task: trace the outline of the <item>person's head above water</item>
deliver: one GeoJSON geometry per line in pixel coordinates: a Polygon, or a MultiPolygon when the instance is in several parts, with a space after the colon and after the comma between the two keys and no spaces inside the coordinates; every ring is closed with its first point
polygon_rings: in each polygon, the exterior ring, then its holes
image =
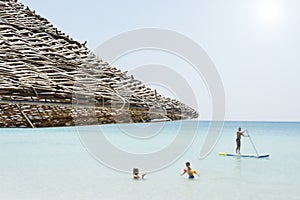
{"type": "Polygon", "coordinates": [[[139,174],[139,169],[137,168],[133,168],[133,174],[135,175],[139,174]]]}
{"type": "Polygon", "coordinates": [[[185,165],[186,163],[186,167],[190,167],[190,162],[186,162],[185,165]]]}
{"type": "Polygon", "coordinates": [[[238,131],[241,131],[241,128],[238,128],[238,131]]]}

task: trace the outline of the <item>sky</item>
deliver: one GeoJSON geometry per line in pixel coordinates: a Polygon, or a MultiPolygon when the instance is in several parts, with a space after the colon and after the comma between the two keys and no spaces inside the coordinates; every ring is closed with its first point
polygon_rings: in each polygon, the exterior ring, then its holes
{"type": "MultiPolygon", "coordinates": [[[[121,33],[141,28],[152,27],[171,30],[186,36],[202,47],[215,65],[223,84],[226,101],[226,120],[275,121],[300,121],[300,77],[300,11],[300,1],[294,0],[211,0],[207,1],[201,0],[155,0],[149,1],[133,0],[129,1],[113,0],[108,1],[94,0],[77,1],[39,0],[20,0],[52,23],[61,30],[80,42],[87,41],[87,47],[93,50],[109,39],[121,33]]],[[[190,96],[184,97],[180,100],[197,109],[200,114],[200,119],[207,120],[211,118],[214,106],[211,99],[210,92],[203,78],[195,76],[188,64],[178,58],[164,52],[145,50],[124,56],[112,64],[119,68],[134,73],[139,71],[141,65],[158,64],[167,66],[181,75],[192,89],[196,98],[196,103],[191,101],[190,96]]],[[[168,87],[168,85],[153,83],[147,79],[146,84],[154,88],[167,96],[176,97],[176,86],[168,87]]],[[[136,75],[135,77],[142,80],[146,77],[136,75]]]]}

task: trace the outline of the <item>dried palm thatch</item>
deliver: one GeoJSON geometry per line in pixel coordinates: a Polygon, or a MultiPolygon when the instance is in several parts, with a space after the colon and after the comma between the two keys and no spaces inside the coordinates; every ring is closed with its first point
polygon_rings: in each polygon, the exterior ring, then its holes
{"type": "Polygon", "coordinates": [[[82,44],[74,40],[54,27],[50,22],[35,13],[16,0],[0,0],[0,121],[0,127],[43,127],[66,126],[112,123],[125,123],[148,122],[152,120],[174,120],[194,118],[198,116],[197,112],[189,107],[175,100],[163,97],[130,76],[105,62],[95,55],[82,44]]]}

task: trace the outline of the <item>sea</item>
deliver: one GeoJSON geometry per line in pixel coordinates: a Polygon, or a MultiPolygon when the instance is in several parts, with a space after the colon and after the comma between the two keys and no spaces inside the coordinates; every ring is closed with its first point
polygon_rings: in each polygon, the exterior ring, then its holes
{"type": "Polygon", "coordinates": [[[300,200],[300,122],[271,122],[227,121],[219,124],[223,129],[214,128],[211,122],[205,121],[176,121],[172,122],[160,122],[145,124],[115,124],[96,126],[45,128],[28,129],[24,128],[0,128],[0,199],[7,200],[148,200],[197,200],[201,199],[216,200],[222,199],[227,200],[300,200]],[[220,156],[219,152],[235,153],[235,144],[236,132],[239,127],[248,131],[250,138],[242,137],[241,153],[256,155],[255,148],[259,154],[270,154],[269,158],[251,158],[220,156]],[[192,168],[196,170],[200,176],[193,179],[188,179],[187,175],[180,176],[185,166],[185,162],[190,162],[192,168]],[[141,174],[146,173],[144,179],[138,180],[133,180],[132,175],[133,168],[138,168],[141,174]]]}

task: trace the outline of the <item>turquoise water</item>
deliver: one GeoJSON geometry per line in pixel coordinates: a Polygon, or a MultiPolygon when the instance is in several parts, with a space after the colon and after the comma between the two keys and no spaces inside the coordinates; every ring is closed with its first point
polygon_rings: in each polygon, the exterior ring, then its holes
{"type": "MultiPolygon", "coordinates": [[[[207,132],[209,122],[200,122],[196,135],[189,149],[174,162],[164,168],[148,174],[145,180],[137,181],[132,180],[131,174],[120,172],[102,164],[89,154],[87,149],[82,144],[75,127],[63,128],[31,129],[0,129],[0,199],[33,200],[38,199],[76,199],[80,200],[87,199],[185,199],[193,200],[200,199],[265,199],[300,199],[300,150],[299,146],[300,138],[300,123],[258,122],[226,122],[221,136],[213,151],[203,160],[198,159],[201,147],[207,132]],[[247,128],[257,149],[261,154],[268,153],[272,156],[268,159],[237,158],[217,156],[219,151],[234,152],[235,146],[235,132],[238,127],[247,128]],[[183,176],[179,176],[183,169],[185,161],[191,161],[192,167],[202,175],[194,180],[190,180],[183,176]]],[[[146,125],[126,125],[122,126],[114,125],[102,126],[106,138],[117,147],[127,152],[148,154],[146,153],[165,148],[173,142],[176,135],[176,129],[181,126],[180,122],[172,122],[166,124],[153,135],[143,135],[142,139],[133,138],[137,133],[130,134],[132,130],[140,130],[150,128],[146,125]]],[[[242,153],[254,154],[253,148],[248,138],[242,138],[242,153]]],[[[186,128],[199,123],[195,121],[182,122],[186,128]]],[[[189,128],[185,129],[187,137],[192,137],[189,128]]],[[[122,162],[131,162],[117,158],[122,162]]],[[[137,166],[132,162],[132,168],[137,166]]],[[[112,159],[117,155],[111,155],[112,159]]],[[[145,171],[141,167],[139,171],[145,171]]]]}

